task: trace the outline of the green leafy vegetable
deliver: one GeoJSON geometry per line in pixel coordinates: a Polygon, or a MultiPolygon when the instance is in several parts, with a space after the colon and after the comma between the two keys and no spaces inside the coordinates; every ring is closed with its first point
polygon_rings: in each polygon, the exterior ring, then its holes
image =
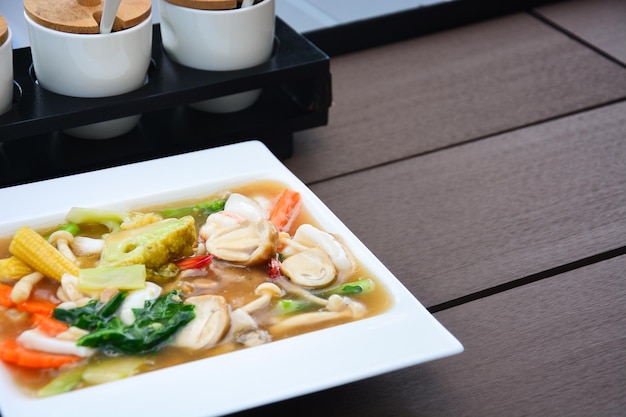
{"type": "Polygon", "coordinates": [[[180,208],[165,209],[160,212],[163,217],[173,217],[177,218],[182,217],[188,215],[200,215],[209,214],[217,212],[222,211],[226,202],[226,199],[216,199],[218,200],[213,200],[202,202],[192,206],[180,208]]]}
{"type": "Polygon", "coordinates": [[[58,308],[54,310],[53,317],[74,326],[92,331],[78,340],[76,345],[95,348],[108,354],[126,354],[137,355],[147,353],[154,353],[164,346],[179,329],[189,323],[195,316],[193,304],[184,304],[177,291],[173,290],[155,300],[146,301],[144,308],[133,310],[135,317],[134,323],[128,326],[123,323],[120,318],[115,315],[127,293],[120,292],[105,304],[93,300],[83,307],[71,309],[62,309],[58,308]]]}
{"type": "Polygon", "coordinates": [[[56,308],[53,313],[53,317],[68,324],[68,325],[78,327],[89,331],[94,330],[111,320],[128,294],[127,292],[118,292],[107,304],[95,300],[91,300],[84,306],[71,309],[56,308]]]}
{"type": "Polygon", "coordinates": [[[114,317],[110,320],[99,325],[95,331],[82,337],[77,341],[77,345],[95,348],[107,353],[140,354],[156,352],[174,335],[176,331],[191,321],[195,316],[193,304],[184,304],[175,289],[174,290],[169,293],[152,301],[147,301],[144,309],[134,309],[135,321],[128,327],[118,317],[114,317]]]}

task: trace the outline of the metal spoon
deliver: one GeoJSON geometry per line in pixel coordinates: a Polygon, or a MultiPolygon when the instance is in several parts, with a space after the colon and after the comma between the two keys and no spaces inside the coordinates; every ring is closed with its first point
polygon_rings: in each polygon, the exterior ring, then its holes
{"type": "Polygon", "coordinates": [[[240,7],[243,8],[252,6],[254,4],[254,0],[243,0],[240,7]]]}
{"type": "Polygon", "coordinates": [[[104,4],[103,11],[100,24],[99,32],[102,34],[107,34],[111,32],[115,17],[120,4],[121,0],[104,0],[104,4]]]}

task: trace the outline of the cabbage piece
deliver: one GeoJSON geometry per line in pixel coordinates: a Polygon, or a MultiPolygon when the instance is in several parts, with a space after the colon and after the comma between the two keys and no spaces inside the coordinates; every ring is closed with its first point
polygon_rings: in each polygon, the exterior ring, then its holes
{"type": "Polygon", "coordinates": [[[100,291],[109,288],[116,288],[122,290],[132,290],[145,288],[146,284],[146,270],[144,264],[135,264],[137,265],[117,266],[111,267],[107,266],[103,266],[95,268],[84,268],[80,270],[79,277],[78,286],[81,291],[100,291]]]}

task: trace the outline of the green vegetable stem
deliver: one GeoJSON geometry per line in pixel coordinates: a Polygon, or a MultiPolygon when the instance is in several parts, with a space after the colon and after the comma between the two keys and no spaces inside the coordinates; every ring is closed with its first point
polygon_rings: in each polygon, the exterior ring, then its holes
{"type": "Polygon", "coordinates": [[[182,217],[188,215],[199,215],[215,213],[223,210],[227,199],[216,199],[218,200],[213,200],[202,202],[192,206],[180,208],[176,208],[166,209],[161,211],[161,215],[164,217],[172,217],[177,218],[182,217]]]}
{"type": "Polygon", "coordinates": [[[276,304],[275,308],[279,314],[288,314],[310,310],[320,306],[308,300],[304,299],[280,299],[276,304]]]}
{"type": "Polygon", "coordinates": [[[346,295],[352,295],[370,292],[374,289],[374,283],[371,279],[367,278],[362,278],[356,281],[345,283],[337,287],[323,293],[324,296],[329,296],[333,294],[346,295]]]}

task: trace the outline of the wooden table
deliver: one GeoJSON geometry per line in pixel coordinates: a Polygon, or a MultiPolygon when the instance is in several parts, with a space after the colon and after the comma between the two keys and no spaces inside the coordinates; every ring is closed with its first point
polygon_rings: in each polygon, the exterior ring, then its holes
{"type": "Polygon", "coordinates": [[[237,414],[241,416],[529,416],[626,416],[626,2],[619,0],[571,0],[434,34],[331,58],[334,98],[329,125],[296,135],[293,157],[285,161],[466,347],[462,354],[237,414]]]}

